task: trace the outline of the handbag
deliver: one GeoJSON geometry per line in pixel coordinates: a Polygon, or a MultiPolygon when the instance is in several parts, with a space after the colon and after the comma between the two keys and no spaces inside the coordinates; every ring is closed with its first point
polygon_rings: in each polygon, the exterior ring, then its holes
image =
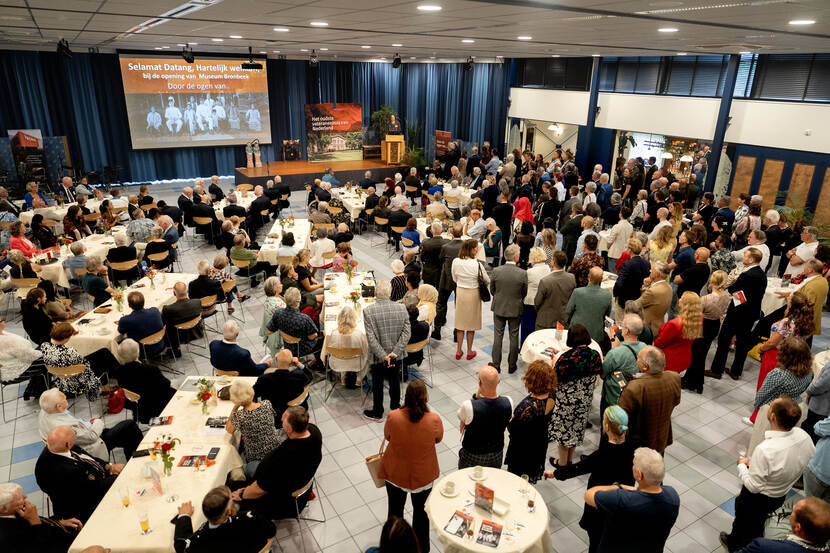
{"type": "Polygon", "coordinates": [[[365,458],[366,465],[372,479],[376,487],[379,488],[385,487],[386,481],[378,476],[379,471],[385,450],[385,439],[383,437],[380,448],[378,453],[365,458]]]}
{"type": "Polygon", "coordinates": [[[124,409],[126,397],[123,389],[119,386],[114,386],[109,393],[107,403],[107,413],[114,414],[120,413],[124,409]]]}
{"type": "Polygon", "coordinates": [[[481,272],[481,265],[479,262],[478,271],[478,285],[479,295],[482,302],[489,302],[491,299],[491,295],[487,283],[484,279],[481,272]]]}

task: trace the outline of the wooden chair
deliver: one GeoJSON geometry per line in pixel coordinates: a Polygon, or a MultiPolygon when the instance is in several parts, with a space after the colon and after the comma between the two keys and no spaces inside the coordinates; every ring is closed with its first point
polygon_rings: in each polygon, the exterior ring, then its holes
{"type": "Polygon", "coordinates": [[[170,254],[169,255],[169,250],[163,252],[152,254],[147,255],[146,258],[155,263],[158,262],[167,260],[170,254]]]}
{"type": "Polygon", "coordinates": [[[401,244],[406,248],[411,248],[415,247],[415,245],[414,241],[405,237],[401,237],[401,244]]]}
{"type": "MultiPolygon", "coordinates": [[[[166,324],[159,331],[139,340],[141,351],[145,360],[149,359],[146,348],[157,344],[164,341],[166,332],[166,324]]],[[[178,374],[184,374],[180,371],[160,363],[171,371],[178,374]]]]}
{"type": "Polygon", "coordinates": [[[416,353],[421,351],[425,351],[425,357],[427,358],[429,369],[429,381],[425,377],[424,381],[428,386],[433,387],[434,374],[433,363],[431,352],[431,348],[427,349],[426,347],[429,341],[429,337],[421,342],[406,345],[406,349],[407,353],[416,353]]]}
{"type": "Polygon", "coordinates": [[[390,227],[390,228],[392,235],[393,240],[397,242],[401,241],[402,237],[402,232],[407,229],[404,225],[400,227],[390,227]]]}
{"type": "Polygon", "coordinates": [[[236,190],[241,192],[244,191],[249,191],[253,189],[255,187],[251,184],[249,183],[246,183],[242,184],[236,185],[236,190]]]}
{"type": "Polygon", "coordinates": [[[419,187],[415,186],[413,186],[405,185],[405,191],[408,193],[414,193],[419,191],[420,190],[419,187]]]}
{"type": "Polygon", "coordinates": [[[297,357],[300,358],[299,351],[299,345],[302,339],[297,337],[292,336],[281,330],[280,329],[280,334],[286,347],[297,357]],[[294,349],[291,348],[295,345],[294,349]]]}
{"type": "Polygon", "coordinates": [[[215,376],[239,377],[239,372],[237,371],[226,371],[218,369],[214,367],[212,367],[215,376]]]}
{"type": "MultiPolygon", "coordinates": [[[[173,325],[177,334],[178,342],[180,345],[182,342],[182,332],[187,332],[202,324],[202,316],[201,314],[190,320],[173,325]]],[[[203,334],[204,346],[200,346],[207,353],[209,349],[206,333],[205,333],[203,328],[203,334]]],[[[190,342],[185,343],[188,353],[192,353],[190,347],[190,342]]],[[[216,295],[213,295],[213,311],[215,314],[215,307],[216,295]]],[[[195,354],[207,359],[209,359],[208,355],[197,353],[195,354]]],[[[174,352],[174,358],[175,356],[175,350],[174,352]]]]}
{"type": "MultiPolygon", "coordinates": [[[[209,217],[193,217],[193,221],[197,231],[199,227],[210,226],[210,234],[213,234],[213,230],[212,226],[213,222],[213,219],[209,217]]],[[[206,239],[207,241],[207,234],[206,239]]],[[[193,233],[196,234],[196,232],[193,233]]]]}
{"type": "Polygon", "coordinates": [[[296,518],[299,527],[299,521],[303,520],[315,522],[326,522],[326,517],[322,502],[320,500],[320,506],[322,514],[322,518],[318,519],[307,517],[300,517],[299,499],[305,495],[310,493],[313,485],[317,485],[313,477],[305,486],[295,491],[291,494],[295,501],[296,518]]]}
{"type": "Polygon", "coordinates": [[[87,222],[96,222],[100,218],[100,214],[96,212],[91,212],[91,213],[83,215],[83,219],[87,222]]]}
{"type": "Polygon", "coordinates": [[[360,348],[347,348],[327,347],[326,350],[327,355],[326,360],[326,377],[332,380],[332,384],[324,400],[324,402],[328,400],[330,396],[337,384],[339,373],[331,368],[330,361],[333,358],[339,360],[346,361],[358,358],[366,352],[360,348]],[[332,372],[338,373],[332,379],[331,376],[332,372]]]}
{"type": "Polygon", "coordinates": [[[0,230],[2,230],[9,231],[11,227],[13,224],[13,222],[0,222],[0,230]]]}
{"type": "Polygon", "coordinates": [[[303,391],[300,395],[286,403],[288,407],[295,406],[301,406],[304,401],[308,400],[309,410],[311,413],[311,419],[314,420],[313,405],[310,399],[310,391],[311,383],[307,384],[303,391]]]}
{"type": "Polygon", "coordinates": [[[327,212],[333,217],[339,214],[343,211],[343,209],[339,207],[335,207],[329,206],[327,212]]]}
{"type": "Polygon", "coordinates": [[[129,285],[131,276],[135,279],[140,278],[140,274],[137,267],[139,262],[138,259],[121,262],[110,262],[109,264],[113,272],[112,276],[114,281],[119,281],[123,278],[129,285]]]}
{"type": "Polygon", "coordinates": [[[124,392],[126,400],[135,403],[135,408],[131,411],[133,411],[133,419],[136,424],[138,424],[138,403],[141,399],[141,395],[132,391],[122,387],[122,389],[124,392]]]}
{"type": "Polygon", "coordinates": [[[370,218],[374,212],[375,208],[371,208],[369,209],[364,209],[358,217],[357,223],[356,228],[357,227],[359,233],[362,234],[362,227],[364,223],[368,228],[370,218]],[[362,217],[365,215],[365,218],[362,217]]]}
{"type": "Polygon", "coordinates": [[[119,215],[127,210],[127,206],[120,206],[116,207],[114,206],[113,205],[112,210],[114,214],[119,215]]]}
{"type": "MultiPolygon", "coordinates": [[[[205,329],[207,329],[206,320],[207,318],[214,317],[218,312],[217,306],[218,300],[218,296],[215,294],[201,298],[200,297],[201,307],[201,318],[205,329]]],[[[220,332],[218,328],[211,328],[210,330],[217,333],[220,332]]]]}
{"type": "Polygon", "coordinates": [[[43,225],[49,227],[55,227],[57,223],[57,222],[52,220],[46,219],[44,218],[42,222],[43,225]]]}
{"type": "Polygon", "coordinates": [[[336,249],[331,251],[323,252],[322,257],[324,261],[323,265],[319,267],[313,267],[314,271],[312,276],[316,276],[316,272],[322,268],[324,274],[326,270],[331,268],[333,263],[333,259],[336,255],[336,249]]]}
{"type": "MultiPolygon", "coordinates": [[[[374,219],[375,227],[375,231],[379,233],[379,228],[386,227],[388,226],[389,222],[388,218],[382,218],[376,216],[374,219]]],[[[374,247],[381,244],[381,243],[385,243],[385,240],[378,244],[370,243],[370,247],[374,247]]]]}
{"type": "MultiPolygon", "coordinates": [[[[2,410],[4,423],[14,421],[27,415],[37,412],[35,410],[16,416],[12,420],[7,419],[5,408],[7,401],[4,400],[4,389],[8,386],[29,382],[37,378],[42,378],[44,382],[44,389],[49,389],[49,384],[47,375],[45,372],[33,375],[19,376],[17,378],[5,381],[0,381],[0,402],[2,405],[2,410]]],[[[16,402],[20,394],[15,394],[13,398],[9,401],[16,402]]],[[[0,365],[0,369],[2,369],[2,365],[0,365]]]]}
{"type": "MultiPolygon", "coordinates": [[[[242,314],[241,320],[233,316],[233,314],[229,313],[227,309],[230,303],[226,301],[224,301],[220,304],[225,307],[224,308],[223,316],[226,321],[228,317],[235,318],[244,322],[246,322],[246,316],[245,314],[246,310],[241,308],[237,311],[242,314]]],[[[231,279],[221,283],[222,289],[224,293],[226,300],[233,289],[237,284],[236,279],[231,279]]]]}
{"type": "MultiPolygon", "coordinates": [[[[249,260],[241,260],[231,259],[230,262],[240,270],[249,268],[250,264],[249,260]]],[[[249,288],[253,280],[258,274],[264,271],[264,269],[251,273],[249,270],[247,275],[240,275],[238,271],[236,274],[238,276],[247,277],[249,280],[249,288]]]]}
{"type": "Polygon", "coordinates": [[[277,259],[279,264],[292,264],[293,262],[294,256],[278,256],[277,259]]]}
{"type": "Polygon", "coordinates": [[[317,230],[319,228],[324,228],[330,231],[334,230],[335,226],[334,223],[314,223],[313,226],[313,230],[317,230]]]}
{"type": "Polygon", "coordinates": [[[149,212],[152,209],[158,209],[156,204],[157,203],[153,202],[149,204],[144,204],[139,206],[145,213],[145,214],[149,212]]]}
{"type": "MultiPolygon", "coordinates": [[[[47,372],[56,379],[68,379],[79,375],[85,371],[87,367],[85,363],[78,364],[67,366],[63,366],[45,365],[47,372]]],[[[87,399],[91,417],[92,415],[92,401],[87,399]]],[[[97,377],[100,383],[101,377],[97,377]]],[[[103,373],[102,376],[106,374],[107,373],[103,373]]]]}

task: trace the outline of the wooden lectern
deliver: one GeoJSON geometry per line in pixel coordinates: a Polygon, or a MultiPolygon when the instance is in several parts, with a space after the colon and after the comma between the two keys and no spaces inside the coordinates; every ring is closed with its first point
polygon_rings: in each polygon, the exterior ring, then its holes
{"type": "Polygon", "coordinates": [[[381,160],[389,165],[400,165],[403,159],[405,152],[405,143],[403,135],[398,135],[388,134],[385,139],[381,141],[381,160]]]}

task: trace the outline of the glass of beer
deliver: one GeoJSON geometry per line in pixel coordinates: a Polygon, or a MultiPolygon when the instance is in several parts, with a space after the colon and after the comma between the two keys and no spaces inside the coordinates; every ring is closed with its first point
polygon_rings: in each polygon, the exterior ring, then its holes
{"type": "Polygon", "coordinates": [[[120,497],[123,507],[129,507],[130,503],[130,489],[126,486],[122,486],[119,490],[120,497]]]}
{"type": "Polygon", "coordinates": [[[149,516],[147,510],[141,510],[138,515],[138,519],[140,526],[141,531],[141,535],[148,535],[151,531],[149,521],[149,516]]]}

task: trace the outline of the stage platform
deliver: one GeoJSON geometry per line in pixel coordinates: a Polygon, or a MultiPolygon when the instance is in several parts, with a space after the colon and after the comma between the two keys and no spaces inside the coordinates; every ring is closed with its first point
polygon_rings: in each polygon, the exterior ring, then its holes
{"type": "Polygon", "coordinates": [[[381,182],[387,177],[393,177],[396,172],[404,172],[408,166],[387,165],[379,159],[320,162],[309,162],[304,160],[281,162],[265,162],[261,168],[236,168],[234,177],[236,185],[247,183],[264,186],[267,180],[271,179],[276,175],[280,175],[283,182],[289,185],[293,191],[302,189],[316,178],[321,178],[326,168],[332,168],[337,179],[343,184],[350,181],[356,184],[363,178],[365,171],[370,170],[374,181],[381,182]]]}

